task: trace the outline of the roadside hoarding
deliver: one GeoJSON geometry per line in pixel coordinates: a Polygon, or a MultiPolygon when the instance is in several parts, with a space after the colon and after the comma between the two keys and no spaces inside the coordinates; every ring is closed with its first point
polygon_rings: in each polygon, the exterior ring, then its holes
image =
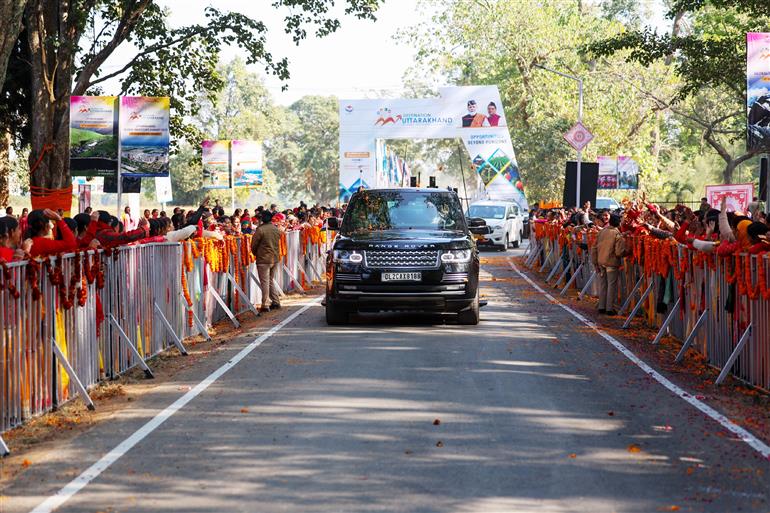
{"type": "Polygon", "coordinates": [[[747,148],[750,152],[754,150],[770,152],[770,33],[747,33],[747,148]]]}
{"type": "Polygon", "coordinates": [[[263,162],[262,145],[261,141],[231,140],[230,155],[233,177],[233,187],[260,187],[263,183],[263,162]]]}
{"type": "Polygon", "coordinates": [[[211,140],[205,140],[202,144],[203,184],[203,188],[208,189],[227,189],[231,188],[230,148],[230,140],[224,140],[217,141],[211,140]]]}
{"type": "Polygon", "coordinates": [[[617,160],[615,157],[599,156],[597,160],[598,162],[598,189],[617,189],[618,184],[617,165],[617,160]]]}
{"type": "Polygon", "coordinates": [[[631,190],[639,188],[639,168],[638,163],[628,156],[617,156],[617,188],[623,190],[631,190]]]}
{"type": "Polygon", "coordinates": [[[120,149],[121,175],[131,177],[156,177],[169,176],[169,142],[170,99],[166,97],[120,97],[120,149]]]}
{"type": "Polygon", "coordinates": [[[115,176],[118,163],[118,113],[117,104],[118,98],[114,96],[71,96],[70,101],[70,144],[69,151],[71,176],[115,176]]]}

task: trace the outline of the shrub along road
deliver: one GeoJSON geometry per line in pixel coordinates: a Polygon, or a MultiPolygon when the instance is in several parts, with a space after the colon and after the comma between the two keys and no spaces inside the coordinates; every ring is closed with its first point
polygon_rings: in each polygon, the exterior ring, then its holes
{"type": "Polygon", "coordinates": [[[770,511],[770,462],[715,421],[667,390],[609,343],[538,292],[497,255],[489,254],[482,291],[489,303],[477,328],[443,324],[427,317],[381,316],[359,320],[347,327],[327,327],[318,302],[269,315],[291,321],[273,325],[268,339],[263,327],[229,342],[227,348],[134,401],[128,409],[57,447],[59,463],[31,465],[4,486],[3,512],[30,511],[67,485],[59,511],[203,512],[238,511],[537,512],[770,511]]]}

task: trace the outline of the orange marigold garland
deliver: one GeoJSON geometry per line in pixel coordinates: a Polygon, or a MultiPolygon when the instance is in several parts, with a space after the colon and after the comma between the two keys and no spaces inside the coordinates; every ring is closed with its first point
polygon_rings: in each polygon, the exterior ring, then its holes
{"type": "Polygon", "coordinates": [[[192,308],[193,304],[189,290],[187,279],[187,273],[185,267],[181,271],[181,285],[185,301],[187,305],[186,311],[188,327],[192,327],[193,323],[193,313],[192,308]]]}
{"type": "Polygon", "coordinates": [[[765,269],[768,259],[761,255],[757,257],[758,268],[757,266],[758,276],[758,284],[760,292],[764,300],[770,300],[770,289],[767,284],[766,270],[765,269]]]}
{"type": "MultiPolygon", "coordinates": [[[[752,300],[757,300],[761,292],[759,279],[757,285],[753,285],[751,267],[752,259],[750,254],[743,255],[745,287],[745,294],[752,300]]],[[[763,266],[761,262],[758,262],[758,268],[763,266]]]]}
{"type": "Polygon", "coordinates": [[[20,294],[12,280],[11,272],[7,265],[5,261],[0,261],[0,267],[2,267],[3,284],[0,284],[0,291],[4,288],[8,290],[9,294],[15,299],[19,299],[20,294]]]}

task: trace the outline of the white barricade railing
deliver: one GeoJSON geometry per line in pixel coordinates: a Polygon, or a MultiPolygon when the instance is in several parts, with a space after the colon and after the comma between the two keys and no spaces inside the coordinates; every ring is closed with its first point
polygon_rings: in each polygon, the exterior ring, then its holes
{"type": "MultiPolygon", "coordinates": [[[[675,361],[681,361],[690,347],[703,355],[708,363],[722,370],[715,383],[721,384],[729,373],[752,385],[770,389],[770,300],[764,298],[770,287],[770,258],[766,255],[732,255],[725,257],[697,252],[678,244],[674,249],[676,260],[665,275],[647,270],[632,258],[625,258],[618,285],[619,314],[627,317],[623,328],[628,328],[634,318],[644,316],[648,325],[659,330],[651,343],[658,344],[664,335],[670,335],[683,342],[675,361]]],[[[576,289],[581,299],[584,295],[598,296],[598,283],[584,232],[551,238],[542,233],[531,239],[525,262],[529,268],[545,274],[548,282],[565,293],[570,288],[576,289]]]]}
{"type": "MultiPolygon", "coordinates": [[[[238,253],[231,256],[225,272],[213,272],[202,254],[193,259],[191,243],[158,243],[120,247],[114,250],[63,255],[40,261],[8,263],[0,271],[0,380],[0,433],[80,395],[93,408],[86,389],[100,381],[113,378],[138,365],[150,378],[153,373],[144,360],[174,346],[185,354],[184,339],[199,334],[208,338],[207,327],[220,320],[235,316],[248,311],[257,312],[261,296],[255,263],[236,265],[235,258],[244,258],[240,245],[249,243],[248,238],[237,238],[238,253]]],[[[300,231],[290,231],[285,236],[286,255],[281,261],[277,281],[283,293],[302,290],[323,281],[326,255],[331,239],[304,237],[300,231]]],[[[0,437],[0,454],[6,448],[0,437]]]]}

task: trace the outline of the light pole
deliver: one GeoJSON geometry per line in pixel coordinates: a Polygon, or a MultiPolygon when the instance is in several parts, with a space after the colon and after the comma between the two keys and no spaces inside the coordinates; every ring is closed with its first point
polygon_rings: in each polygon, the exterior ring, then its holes
{"type": "MultiPolygon", "coordinates": [[[[544,70],[572,80],[576,81],[578,85],[578,123],[582,124],[583,112],[583,82],[582,78],[551,69],[545,66],[538,64],[534,64],[534,66],[544,70]]],[[[582,150],[577,150],[577,160],[576,169],[577,173],[576,182],[576,209],[580,207],[581,175],[582,154],[582,150]]]]}

